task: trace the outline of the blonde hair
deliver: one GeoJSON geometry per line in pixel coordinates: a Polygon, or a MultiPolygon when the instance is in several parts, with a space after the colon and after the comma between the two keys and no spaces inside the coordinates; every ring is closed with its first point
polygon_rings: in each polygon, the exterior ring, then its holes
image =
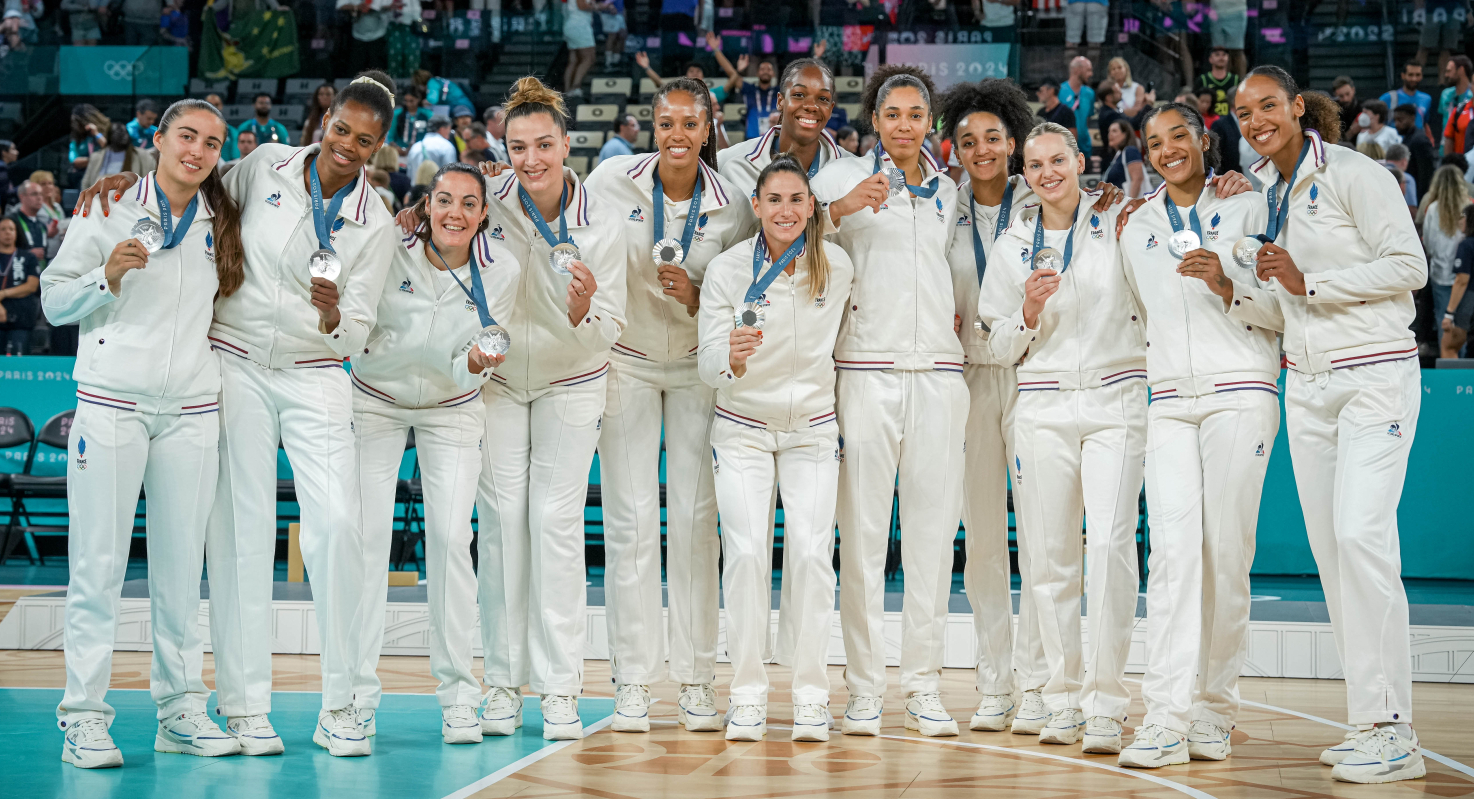
{"type": "Polygon", "coordinates": [[[1052,122],[1042,122],[1037,125],[1029,132],[1024,141],[1024,145],[1045,135],[1054,134],[1063,137],[1068,147],[1074,155],[1079,155],[1081,151],[1075,134],[1067,128],[1052,122]]]}
{"type": "Polygon", "coordinates": [[[440,167],[436,162],[426,159],[419,164],[413,178],[413,185],[418,186],[427,186],[431,184],[440,167]]]}
{"type": "Polygon", "coordinates": [[[28,176],[28,180],[33,183],[55,185],[56,181],[53,172],[46,170],[35,170],[28,176]]]}
{"type": "Polygon", "coordinates": [[[1464,207],[1471,202],[1463,174],[1456,166],[1442,166],[1435,172],[1417,213],[1417,222],[1424,223],[1428,209],[1437,202],[1437,222],[1439,229],[1449,236],[1456,235],[1460,229],[1459,223],[1464,207]]]}
{"type": "Polygon", "coordinates": [[[1107,65],[1107,75],[1110,75],[1110,69],[1119,63],[1125,71],[1125,81],[1118,83],[1118,87],[1123,89],[1128,85],[1134,84],[1131,68],[1128,61],[1120,56],[1110,59],[1107,65]]]}
{"type": "Polygon", "coordinates": [[[1380,144],[1372,140],[1368,140],[1358,144],[1355,149],[1362,154],[1379,161],[1384,160],[1385,156],[1385,152],[1380,144]]]}

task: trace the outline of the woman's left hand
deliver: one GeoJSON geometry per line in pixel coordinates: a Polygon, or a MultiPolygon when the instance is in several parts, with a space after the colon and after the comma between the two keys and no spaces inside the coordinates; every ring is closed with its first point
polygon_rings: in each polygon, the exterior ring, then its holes
{"type": "Polygon", "coordinates": [[[473,345],[468,354],[468,370],[473,374],[478,374],[501,365],[506,359],[505,354],[489,355],[481,351],[478,346],[473,345]]]}
{"type": "Polygon", "coordinates": [[[1097,187],[1100,191],[1101,195],[1092,207],[1095,212],[1099,213],[1107,211],[1111,207],[1126,198],[1123,190],[1113,184],[1101,182],[1097,187]]]}
{"type": "Polygon", "coordinates": [[[1232,301],[1233,293],[1233,284],[1224,274],[1219,256],[1214,252],[1206,248],[1198,248],[1187,253],[1177,268],[1178,273],[1186,277],[1196,278],[1204,281],[1212,292],[1228,303],[1232,301]]]}
{"type": "Polygon", "coordinates": [[[657,274],[660,285],[664,294],[675,299],[689,308],[699,306],[700,290],[689,279],[687,272],[679,266],[672,264],[663,264],[658,267],[657,274]]]}
{"type": "Polygon", "coordinates": [[[1282,287],[1291,294],[1297,296],[1306,296],[1306,289],[1304,275],[1298,268],[1288,251],[1272,242],[1264,244],[1259,253],[1257,268],[1257,274],[1260,280],[1278,279],[1282,287]]]}
{"type": "Polygon", "coordinates": [[[1144,199],[1139,198],[1130,200],[1118,214],[1116,224],[1116,236],[1119,238],[1130,216],[1145,203],[1144,199]]]}
{"type": "Polygon", "coordinates": [[[333,282],[321,277],[312,277],[311,282],[311,302],[318,312],[321,320],[323,330],[330,333],[337,327],[340,321],[339,302],[339,292],[337,287],[333,282]]]}
{"type": "Polygon", "coordinates": [[[1225,198],[1252,191],[1253,187],[1246,177],[1235,171],[1229,171],[1219,175],[1215,175],[1210,184],[1215,188],[1217,198],[1225,198]]]}
{"type": "Polygon", "coordinates": [[[582,261],[576,260],[569,265],[571,276],[565,300],[569,313],[570,323],[576,327],[586,316],[590,308],[593,295],[597,288],[597,283],[591,272],[582,261]]]}

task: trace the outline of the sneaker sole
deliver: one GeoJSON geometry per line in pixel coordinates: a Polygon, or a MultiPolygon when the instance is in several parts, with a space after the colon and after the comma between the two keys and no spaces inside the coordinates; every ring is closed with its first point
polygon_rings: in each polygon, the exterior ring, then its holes
{"type": "Polygon", "coordinates": [[[1195,749],[1191,743],[1189,743],[1189,754],[1191,760],[1202,761],[1224,761],[1231,755],[1231,747],[1226,747],[1224,752],[1220,755],[1215,752],[1206,752],[1201,749],[1195,749]]]}
{"type": "Polygon", "coordinates": [[[1040,735],[1047,724],[1047,719],[1033,720],[1022,720],[1015,718],[1010,727],[1011,734],[1020,735],[1040,735]]]}
{"type": "Polygon", "coordinates": [[[278,738],[265,740],[248,738],[241,736],[234,736],[240,745],[240,754],[244,756],[271,756],[284,754],[284,743],[278,738]]]}
{"type": "Polygon", "coordinates": [[[1371,774],[1362,779],[1360,775],[1349,775],[1344,772],[1348,770],[1339,766],[1332,771],[1332,778],[1338,781],[1355,784],[1381,784],[1406,780],[1421,779],[1426,776],[1426,768],[1421,759],[1415,766],[1386,774],[1371,774]]]}
{"type": "Polygon", "coordinates": [[[637,717],[632,717],[616,714],[610,729],[617,732],[642,733],[648,733],[650,729],[650,725],[648,715],[637,717]]]}
{"type": "Polygon", "coordinates": [[[1101,737],[1087,735],[1082,738],[1082,752],[1090,754],[1119,754],[1122,750],[1121,740],[1117,738],[1102,739],[1101,737]]]}
{"type": "Polygon", "coordinates": [[[116,750],[113,754],[100,758],[95,762],[87,763],[73,757],[64,745],[62,756],[62,761],[71,764],[75,767],[87,769],[114,768],[123,766],[123,760],[120,750],[116,750]]]}
{"type": "Polygon", "coordinates": [[[976,731],[1002,731],[1007,730],[1015,717],[1015,713],[1010,713],[1003,716],[981,716],[974,714],[969,723],[969,729],[976,731]]]}
{"type": "Polygon", "coordinates": [[[829,730],[827,726],[817,725],[807,725],[801,726],[795,725],[792,730],[791,741],[798,742],[825,742],[829,740],[829,730]]]}
{"type": "Polygon", "coordinates": [[[581,722],[569,724],[551,724],[545,721],[543,727],[542,737],[546,740],[578,740],[584,738],[584,732],[581,722]]]}
{"type": "Polygon", "coordinates": [[[733,728],[730,724],[725,733],[725,739],[734,741],[757,742],[762,741],[765,735],[765,726],[754,728],[733,728]]]}
{"type": "Polygon", "coordinates": [[[220,751],[209,751],[201,747],[184,745],[171,740],[165,736],[156,734],[154,750],[160,753],[169,753],[182,754],[205,757],[221,757],[239,755],[241,751],[238,741],[230,738],[213,740],[220,741],[225,748],[220,751]],[[230,747],[228,743],[235,743],[235,747],[230,747]]]}
{"type": "Polygon", "coordinates": [[[1080,742],[1080,737],[1078,733],[1072,735],[1064,731],[1052,731],[1047,728],[1039,734],[1041,744],[1072,745],[1080,742]]]}
{"type": "Polygon", "coordinates": [[[330,738],[326,733],[319,729],[314,732],[313,742],[327,750],[330,755],[337,757],[351,757],[368,756],[372,754],[371,745],[366,738],[360,742],[348,742],[330,738]],[[338,742],[335,748],[334,744],[335,740],[338,742]]]}
{"type": "Polygon", "coordinates": [[[1345,758],[1351,754],[1353,750],[1347,750],[1343,752],[1336,752],[1329,749],[1323,750],[1319,758],[1319,762],[1323,765],[1333,767],[1339,765],[1345,758]]]}
{"type": "Polygon", "coordinates": [[[845,717],[841,723],[841,731],[843,735],[876,736],[880,735],[881,724],[880,719],[866,720],[855,720],[845,717]]]}
{"type": "Polygon", "coordinates": [[[1121,767],[1145,769],[1154,769],[1172,765],[1185,765],[1190,761],[1186,758],[1171,757],[1164,759],[1159,759],[1153,756],[1148,756],[1138,759],[1131,754],[1134,750],[1128,748],[1122,751],[1117,765],[1121,767]]]}
{"type": "Polygon", "coordinates": [[[442,730],[442,742],[449,745],[470,744],[480,744],[483,740],[483,735],[477,726],[477,728],[459,728],[453,731],[442,730]]]}
{"type": "Polygon", "coordinates": [[[513,717],[500,719],[488,719],[484,716],[479,720],[483,735],[502,736],[510,736],[515,734],[515,730],[523,725],[522,714],[519,710],[513,717]]]}
{"type": "Polygon", "coordinates": [[[718,732],[723,731],[724,727],[720,716],[716,714],[708,715],[700,715],[689,712],[685,709],[678,706],[678,720],[688,732],[718,732]]]}
{"type": "Polygon", "coordinates": [[[906,729],[915,731],[925,737],[948,737],[958,735],[958,729],[955,720],[949,722],[934,722],[930,721],[924,722],[907,711],[905,723],[906,729]]]}

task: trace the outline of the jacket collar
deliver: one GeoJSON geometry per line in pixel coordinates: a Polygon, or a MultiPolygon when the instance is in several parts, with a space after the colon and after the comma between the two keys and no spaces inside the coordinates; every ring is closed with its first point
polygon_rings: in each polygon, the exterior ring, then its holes
{"type": "MultiPolygon", "coordinates": [[[[139,181],[134,188],[132,197],[140,206],[150,213],[157,219],[161,219],[161,213],[158,203],[158,191],[155,176],[157,172],[150,172],[139,181]]],[[[213,212],[203,192],[198,192],[199,202],[196,212],[195,219],[207,219],[213,217],[213,212]]],[[[182,213],[184,209],[177,209],[182,213]]]]}
{"type": "MultiPolygon", "coordinates": [[[[750,163],[764,165],[770,161],[773,144],[781,134],[781,125],[774,125],[762,136],[757,139],[744,156],[750,163]]],[[[821,151],[826,151],[830,160],[840,159],[842,151],[830,131],[826,128],[821,130],[819,143],[821,151]]]]}
{"type": "MultiPolygon", "coordinates": [[[[730,202],[729,194],[719,175],[704,162],[698,159],[699,168],[703,183],[702,202],[702,209],[724,207],[730,202]]],[[[639,159],[626,173],[631,180],[641,191],[644,196],[651,196],[653,192],[653,180],[661,155],[657,152],[639,159]]]]}
{"type": "MultiPolygon", "coordinates": [[[[563,170],[564,179],[573,183],[573,191],[566,210],[572,214],[569,218],[568,227],[573,228],[590,226],[588,193],[574,171],[565,166],[563,170]]],[[[519,182],[514,171],[508,170],[501,179],[501,183],[493,188],[493,193],[496,198],[513,209],[513,217],[520,217],[524,215],[517,189],[519,182]]]]}
{"type": "MultiPolygon", "coordinates": [[[[367,211],[370,194],[377,200],[377,196],[370,185],[366,168],[361,167],[354,189],[344,201],[340,213],[342,218],[350,220],[360,225],[367,224],[367,211]]],[[[309,159],[318,154],[321,148],[320,142],[305,147],[295,148],[287,158],[273,163],[273,169],[296,189],[302,189],[305,166],[309,159]]]]}
{"type": "MultiPolygon", "coordinates": [[[[1310,143],[1310,152],[1305,161],[1301,165],[1298,175],[1302,175],[1319,170],[1327,164],[1326,147],[1321,137],[1317,131],[1308,128],[1304,133],[1310,143]]],[[[1270,157],[1264,156],[1251,167],[1251,172],[1268,187],[1274,185],[1282,177],[1270,157]]]]}
{"type": "MultiPolygon", "coordinates": [[[[1206,173],[1203,188],[1199,195],[1199,202],[1205,199],[1212,199],[1217,197],[1216,192],[1211,191],[1212,181],[1216,176],[1213,169],[1209,168],[1206,173]]],[[[1167,189],[1168,182],[1164,181],[1141,199],[1149,203],[1159,200],[1161,196],[1167,189]]]]}

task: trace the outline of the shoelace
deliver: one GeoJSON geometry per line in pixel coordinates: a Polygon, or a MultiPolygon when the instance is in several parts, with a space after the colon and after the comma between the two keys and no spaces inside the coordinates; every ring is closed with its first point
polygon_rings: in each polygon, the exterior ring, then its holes
{"type": "Polygon", "coordinates": [[[246,733],[272,729],[266,714],[257,714],[252,716],[238,717],[230,722],[237,733],[246,733]]]}
{"type": "Polygon", "coordinates": [[[515,694],[511,690],[497,686],[490,691],[485,702],[486,709],[492,711],[515,711],[517,706],[515,694]]]}
{"type": "Polygon", "coordinates": [[[945,713],[946,711],[941,701],[939,692],[928,692],[911,696],[911,701],[918,703],[920,707],[923,711],[930,712],[945,713]]]}
{"type": "Polygon", "coordinates": [[[1011,703],[1011,697],[1007,695],[984,695],[980,701],[980,708],[999,709],[1006,709],[1011,703]]]}
{"type": "Polygon", "coordinates": [[[74,722],[71,729],[74,742],[80,744],[97,742],[110,737],[106,723],[101,719],[88,717],[74,722]]]}
{"type": "Polygon", "coordinates": [[[1220,742],[1228,739],[1228,732],[1222,728],[1208,722],[1200,721],[1194,723],[1189,732],[1190,739],[1195,732],[1199,738],[1207,738],[1215,742],[1220,742]]]}
{"type": "Polygon", "coordinates": [[[1078,726],[1079,722],[1075,715],[1073,710],[1068,709],[1064,709],[1049,714],[1047,726],[1055,726],[1056,721],[1068,718],[1072,726],[1078,726]]]}
{"type": "Polygon", "coordinates": [[[1355,751],[1365,755],[1378,758],[1384,761],[1388,759],[1387,750],[1390,746],[1395,751],[1402,749],[1395,731],[1384,727],[1376,727],[1358,734],[1356,741],[1355,751]]]}
{"type": "Polygon", "coordinates": [[[824,706],[817,704],[804,704],[794,707],[794,723],[810,726],[826,723],[824,706]]]}
{"type": "Polygon", "coordinates": [[[756,724],[766,719],[766,710],[765,706],[750,704],[737,705],[732,714],[732,721],[748,726],[756,724]]]}
{"type": "Polygon", "coordinates": [[[193,725],[197,733],[208,733],[218,731],[218,727],[213,722],[206,713],[200,712],[185,712],[178,720],[193,725]]]}
{"type": "Polygon", "coordinates": [[[869,711],[880,712],[883,707],[883,701],[878,697],[863,696],[854,698],[851,710],[869,712],[869,711]]]}
{"type": "Polygon", "coordinates": [[[356,710],[351,707],[329,711],[329,716],[332,722],[328,725],[330,729],[344,727],[350,727],[356,730],[358,726],[358,722],[356,710]]]}
{"type": "Polygon", "coordinates": [[[624,684],[617,688],[616,704],[620,709],[634,706],[647,707],[650,703],[650,694],[647,686],[636,684],[624,684]]]}
{"type": "Polygon", "coordinates": [[[1137,743],[1145,743],[1160,747],[1170,744],[1174,739],[1167,728],[1159,725],[1147,725],[1136,732],[1133,746],[1137,743]]]}
{"type": "Polygon", "coordinates": [[[1024,693],[1021,703],[1023,710],[1035,715],[1042,713],[1045,709],[1041,694],[1032,691],[1024,693]]]}
{"type": "Polygon", "coordinates": [[[681,692],[681,702],[688,707],[715,708],[715,691],[705,684],[689,684],[683,686],[681,692]]]}
{"type": "Polygon", "coordinates": [[[1119,723],[1114,720],[1107,717],[1096,716],[1089,719],[1087,723],[1087,732],[1091,732],[1111,734],[1118,734],[1120,730],[1119,723]]]}
{"type": "Polygon", "coordinates": [[[457,723],[457,726],[469,726],[476,722],[474,708],[464,705],[457,705],[445,709],[443,712],[443,718],[448,723],[457,723]]]}
{"type": "Polygon", "coordinates": [[[542,696],[541,707],[545,718],[550,715],[576,715],[574,699],[569,696],[542,696]]]}

